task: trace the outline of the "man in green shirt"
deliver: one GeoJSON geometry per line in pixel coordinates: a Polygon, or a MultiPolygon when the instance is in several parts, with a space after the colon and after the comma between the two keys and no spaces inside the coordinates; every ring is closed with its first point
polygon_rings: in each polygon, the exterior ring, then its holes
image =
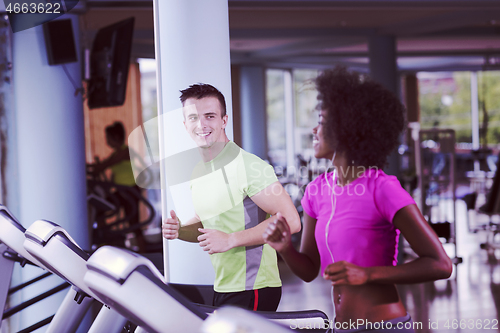
{"type": "Polygon", "coordinates": [[[186,129],[198,147],[202,160],[193,170],[190,184],[196,216],[181,224],[174,211],[170,211],[171,217],[163,221],[163,236],[168,239],[179,239],[197,243],[210,254],[216,277],[214,284],[215,295],[213,305],[218,306],[232,304],[252,310],[273,311],[277,309],[281,296],[281,282],[278,270],[276,252],[263,241],[263,233],[269,223],[274,223],[278,214],[283,215],[290,226],[292,233],[299,232],[301,225],[298,214],[289,196],[278,180],[272,167],[258,157],[245,151],[227,138],[225,131],[228,119],[224,96],[213,86],[206,84],[195,84],[182,91],[180,98],[183,106],[184,122],[186,129]]]}

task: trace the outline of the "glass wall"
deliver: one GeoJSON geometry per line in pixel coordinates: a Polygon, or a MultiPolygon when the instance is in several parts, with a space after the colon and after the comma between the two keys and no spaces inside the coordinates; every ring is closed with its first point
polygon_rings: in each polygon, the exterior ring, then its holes
{"type": "Polygon", "coordinates": [[[312,129],[317,125],[318,119],[318,110],[316,110],[317,100],[317,92],[314,86],[314,80],[318,74],[318,70],[297,69],[293,71],[294,90],[295,102],[295,128],[294,132],[295,136],[295,146],[297,150],[297,154],[301,154],[304,159],[309,160],[313,158],[312,141],[312,129]]]}
{"type": "Polygon", "coordinates": [[[432,128],[450,128],[456,131],[456,162],[458,181],[468,182],[472,171],[483,171],[493,173],[496,169],[496,163],[499,150],[500,134],[500,101],[497,97],[500,93],[500,71],[473,72],[452,72],[418,73],[419,91],[420,117],[421,128],[425,129],[432,128]],[[471,96],[477,89],[477,103],[471,96]],[[477,115],[473,110],[474,103],[476,103],[477,115]],[[478,134],[474,137],[474,126],[478,134]]]}
{"type": "Polygon", "coordinates": [[[438,72],[434,73],[418,73],[420,114],[421,129],[436,128],[450,128],[456,130],[457,143],[463,143],[472,144],[471,109],[470,72],[438,72]]]}
{"type": "MultiPolygon", "coordinates": [[[[471,76],[471,72],[462,71],[460,72],[421,72],[417,74],[419,89],[420,123],[421,128],[453,129],[456,133],[457,170],[461,178],[466,181],[466,172],[474,170],[474,160],[481,157],[480,169],[484,171],[494,171],[496,159],[500,149],[500,97],[500,71],[477,72],[478,115],[474,117],[471,108],[471,76]],[[480,149],[473,149],[473,124],[478,124],[479,138],[475,144],[480,149]]],[[[314,87],[314,80],[319,71],[312,69],[268,69],[266,73],[267,85],[267,104],[269,157],[272,165],[285,168],[290,158],[295,159],[298,170],[306,164],[308,169],[318,173],[327,166],[328,161],[314,159],[312,147],[312,128],[316,126],[318,118],[317,103],[317,93],[314,87]],[[288,93],[293,95],[293,121],[289,121],[285,107],[285,97],[288,93]],[[293,79],[292,92],[285,92],[284,73],[291,73],[293,79]],[[286,133],[293,133],[293,142],[287,142],[286,133]]],[[[300,172],[298,176],[304,176],[304,172],[300,172]]]]}
{"type": "MultiPolygon", "coordinates": [[[[156,75],[156,63],[155,59],[138,59],[139,66],[141,74],[141,95],[142,115],[144,123],[157,117],[158,108],[157,107],[157,98],[156,75]]],[[[159,152],[159,138],[157,128],[148,128],[148,135],[152,136],[148,143],[152,146],[151,152],[159,152]]]]}
{"type": "Polygon", "coordinates": [[[498,153],[498,145],[500,142],[500,71],[487,71],[478,73],[478,93],[479,107],[480,143],[482,147],[487,147],[495,153],[498,153]]]}
{"type": "Polygon", "coordinates": [[[312,142],[312,130],[318,123],[317,94],[314,85],[314,80],[318,74],[318,70],[312,69],[294,69],[290,70],[278,69],[269,69],[266,71],[267,97],[268,137],[269,157],[278,175],[284,176],[283,181],[292,181],[300,184],[309,182],[315,175],[323,171],[329,161],[323,160],[316,160],[313,155],[312,142]],[[292,76],[292,84],[290,93],[285,91],[286,87],[285,78],[288,74],[292,76]],[[290,113],[286,108],[286,97],[292,95],[292,109],[290,113]],[[287,141],[287,133],[292,133],[292,141],[287,141]],[[292,119],[287,119],[288,115],[292,115],[292,119]],[[294,161],[293,165],[286,161],[294,161]]]}

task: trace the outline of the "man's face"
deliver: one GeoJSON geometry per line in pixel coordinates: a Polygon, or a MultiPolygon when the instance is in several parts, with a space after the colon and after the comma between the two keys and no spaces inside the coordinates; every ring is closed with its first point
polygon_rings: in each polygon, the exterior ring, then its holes
{"type": "Polygon", "coordinates": [[[206,97],[201,99],[189,98],[184,102],[184,124],[190,136],[200,148],[209,148],[213,146],[215,142],[224,142],[224,130],[227,124],[228,116],[221,117],[222,109],[218,99],[214,97],[206,97]]]}

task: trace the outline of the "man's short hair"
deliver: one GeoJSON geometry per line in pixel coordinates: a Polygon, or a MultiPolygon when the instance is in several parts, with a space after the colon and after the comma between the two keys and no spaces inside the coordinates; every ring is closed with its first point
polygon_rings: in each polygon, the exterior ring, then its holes
{"type": "Polygon", "coordinates": [[[207,97],[214,97],[218,99],[222,109],[221,116],[223,118],[226,114],[226,106],[225,99],[222,93],[216,88],[209,84],[199,83],[198,84],[194,84],[190,86],[186,89],[180,91],[181,93],[180,100],[183,105],[186,100],[190,98],[201,99],[207,97]]]}

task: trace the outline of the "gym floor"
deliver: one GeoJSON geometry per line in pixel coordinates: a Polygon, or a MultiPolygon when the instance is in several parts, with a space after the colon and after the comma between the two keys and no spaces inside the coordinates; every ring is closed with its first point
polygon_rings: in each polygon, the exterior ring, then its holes
{"type": "MultiPolygon", "coordinates": [[[[455,266],[453,274],[449,279],[420,284],[399,286],[400,294],[407,309],[416,324],[422,326],[415,331],[420,333],[481,332],[499,332],[500,304],[500,250],[487,251],[481,248],[480,244],[485,242],[487,233],[483,230],[473,233],[468,231],[466,208],[464,201],[457,200],[457,245],[458,257],[462,258],[463,262],[455,266]]],[[[331,300],[331,285],[320,276],[308,284],[293,275],[284,263],[280,261],[280,267],[283,283],[283,294],[279,309],[281,311],[316,309],[323,310],[331,319],[333,311],[331,300]]],[[[454,244],[444,244],[445,250],[454,258],[454,244]]],[[[485,222],[485,216],[478,216],[477,222],[485,222]]]]}

